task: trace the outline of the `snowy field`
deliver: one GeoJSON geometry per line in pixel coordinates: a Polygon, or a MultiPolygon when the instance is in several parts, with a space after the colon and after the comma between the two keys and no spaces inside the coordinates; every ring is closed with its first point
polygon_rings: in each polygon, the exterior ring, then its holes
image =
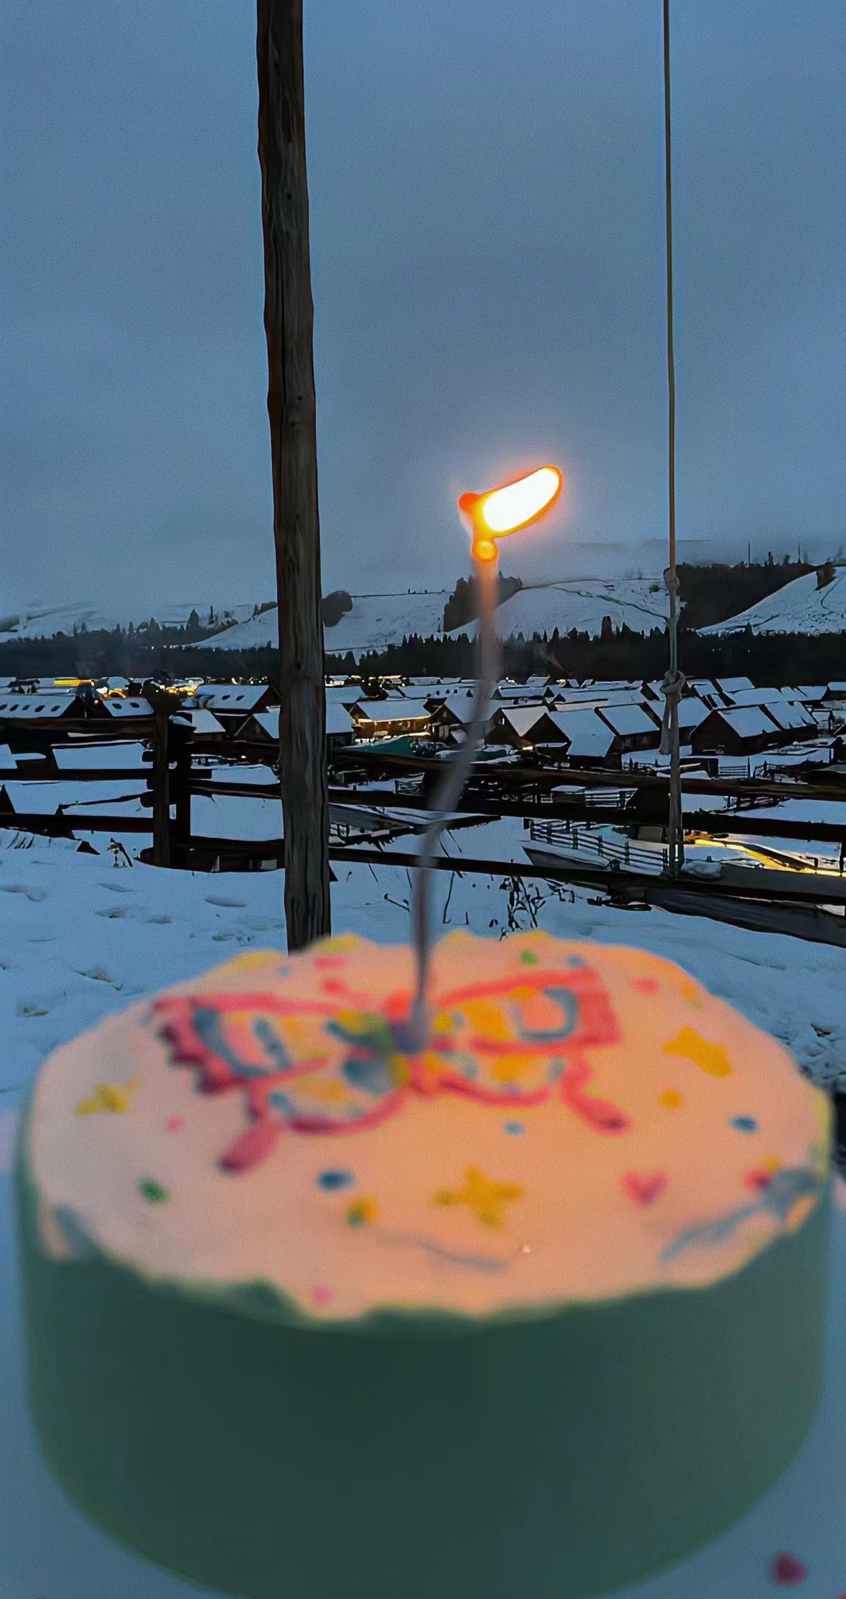
{"type": "MultiPolygon", "coordinates": [[[[0,1501],[0,1597],[6,1599],[186,1599],[195,1590],[117,1548],[70,1507],[41,1466],[25,1408],[11,1204],[10,1164],[20,1108],[45,1053],[143,994],[187,977],[245,948],[284,946],[281,874],[175,874],[138,864],[114,868],[109,856],[82,855],[38,841],[30,850],[4,850],[0,856],[0,1003],[5,1047],[0,1065],[0,1335],[4,1356],[0,1372],[0,1450],[5,1453],[4,1495],[0,1501]]],[[[591,904],[589,896],[528,881],[529,898],[515,900],[497,878],[445,874],[438,881],[438,919],[497,937],[536,921],[553,934],[635,944],[675,960],[791,1047],[801,1064],[821,1080],[832,1079],[846,1060],[846,951],[777,935],[757,933],[655,910],[638,914],[591,904]]],[[[837,1257],[827,1394],[821,1415],[799,1458],[764,1502],[738,1527],[681,1567],[626,1592],[629,1599],[765,1599],[777,1590],[770,1567],[778,1552],[789,1551],[810,1570],[800,1591],[811,1599],[838,1599],[846,1590],[846,1546],[841,1515],[846,1496],[846,1185],[838,1182],[837,1257]]],[[[410,880],[404,868],[338,864],[332,893],[335,931],[354,930],[383,942],[407,939],[410,880]]],[[[451,856],[500,853],[508,838],[483,826],[448,838],[451,856]]],[[[508,851],[519,858],[519,823],[508,851]]]]}
{"type": "MultiPolygon", "coordinates": [[[[582,579],[523,588],[502,604],[497,610],[497,625],[501,637],[506,638],[522,633],[527,640],[536,633],[550,636],[557,626],[561,636],[575,629],[599,637],[603,618],[609,615],[615,630],[624,626],[641,633],[649,633],[654,627],[664,628],[669,600],[661,577],[652,578],[582,579]]],[[[466,631],[472,637],[477,629],[473,626],[456,629],[451,637],[466,631]]]]}
{"type": "Polygon", "coordinates": [[[846,565],[836,568],[834,580],[821,589],[817,588],[817,572],[811,572],[792,581],[746,610],[729,619],[701,629],[702,635],[722,635],[743,630],[748,625],[756,633],[801,633],[810,635],[846,631],[846,565]]]}

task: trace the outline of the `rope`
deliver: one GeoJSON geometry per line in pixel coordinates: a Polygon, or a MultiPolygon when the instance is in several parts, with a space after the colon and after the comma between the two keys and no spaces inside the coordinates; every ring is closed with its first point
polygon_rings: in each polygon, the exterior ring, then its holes
{"type": "Polygon", "coordinates": [[[662,687],[665,703],[662,725],[661,753],[670,756],[670,785],[667,835],[669,872],[672,877],[678,875],[684,860],[682,817],[678,706],[686,682],[678,667],[678,600],[679,586],[676,562],[676,520],[675,465],[676,402],[674,336],[672,181],[670,0],[663,0],[663,56],[664,78],[666,290],[668,413],[668,476],[669,564],[663,575],[669,596],[668,636],[669,662],[662,687]]]}

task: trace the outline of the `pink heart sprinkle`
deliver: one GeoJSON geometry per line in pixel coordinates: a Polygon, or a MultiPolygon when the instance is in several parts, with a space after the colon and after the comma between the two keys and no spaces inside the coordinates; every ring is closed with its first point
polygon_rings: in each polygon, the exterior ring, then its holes
{"type": "Polygon", "coordinates": [[[334,1296],[333,1291],[328,1286],[322,1285],[316,1285],[312,1291],[312,1300],[315,1305],[319,1307],[324,1307],[331,1303],[334,1296]]]}
{"type": "Polygon", "coordinates": [[[166,1123],[166,1128],[169,1133],[177,1133],[182,1131],[186,1125],[184,1116],[171,1116],[166,1123]]]}
{"type": "Polygon", "coordinates": [[[633,987],[637,992],[649,994],[654,993],[658,990],[659,985],[657,979],[653,977],[639,977],[634,980],[633,987]]]}
{"type": "Polygon", "coordinates": [[[772,1574],[775,1581],[782,1585],[797,1585],[805,1581],[809,1574],[809,1569],[789,1552],[781,1552],[774,1561],[772,1568],[772,1574]]]}
{"type": "Polygon", "coordinates": [[[668,1185],[668,1178],[665,1173],[659,1172],[648,1174],[629,1172],[624,1175],[622,1179],[623,1188],[630,1197],[638,1203],[644,1205],[650,1204],[662,1194],[668,1185]]]}

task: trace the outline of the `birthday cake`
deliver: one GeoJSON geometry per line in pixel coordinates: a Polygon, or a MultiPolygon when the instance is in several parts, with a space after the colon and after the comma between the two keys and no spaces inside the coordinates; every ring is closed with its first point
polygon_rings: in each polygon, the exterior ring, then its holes
{"type": "Polygon", "coordinates": [[[779,1046],[673,964],[634,950],[560,941],[535,932],[496,943],[460,933],[433,951],[428,1047],[412,1050],[413,952],[336,936],[295,957],[250,953],[130,1010],[55,1052],[39,1074],[20,1143],[18,1172],[31,1401],[47,1459],[77,1505],[113,1535],[191,1580],[250,1599],[581,1599],[673,1562],[739,1518],[775,1480],[800,1444],[818,1404],[827,1280],[828,1106],[779,1046]]]}

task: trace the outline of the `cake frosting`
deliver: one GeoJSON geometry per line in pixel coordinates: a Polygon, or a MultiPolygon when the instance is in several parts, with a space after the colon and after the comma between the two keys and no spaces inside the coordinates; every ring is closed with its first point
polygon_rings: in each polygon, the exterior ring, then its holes
{"type": "Polygon", "coordinates": [[[429,1047],[412,1051],[413,951],[337,936],[293,957],[254,951],[129,1009],[55,1052],[42,1068],[26,1115],[17,1168],[31,1403],[47,1460],[76,1503],[105,1529],[171,1570],[242,1599],[469,1599],[587,1599],[675,1561],[734,1522],[770,1487],[798,1448],[818,1407],[827,1291],[830,1133],[827,1099],[800,1075],[786,1051],[672,963],[629,949],[556,940],[535,931],[496,942],[453,933],[433,950],[429,1047]]]}
{"type": "Polygon", "coordinates": [[[132,1263],[148,1276],[229,1285],[261,1283],[278,1296],[278,1312],[334,1320],[401,1308],[484,1316],[675,1285],[703,1285],[736,1270],[806,1217],[822,1190],[826,1168],[825,1099],[799,1076],[783,1049],[668,961],[615,947],[570,945],[536,933],[496,943],[457,933],[434,952],[432,1047],[410,1056],[404,1036],[413,985],[412,951],[341,937],[293,959],[252,952],[115,1019],[56,1053],[35,1094],[30,1135],[45,1249],[57,1256],[93,1249],[132,1263]]]}

